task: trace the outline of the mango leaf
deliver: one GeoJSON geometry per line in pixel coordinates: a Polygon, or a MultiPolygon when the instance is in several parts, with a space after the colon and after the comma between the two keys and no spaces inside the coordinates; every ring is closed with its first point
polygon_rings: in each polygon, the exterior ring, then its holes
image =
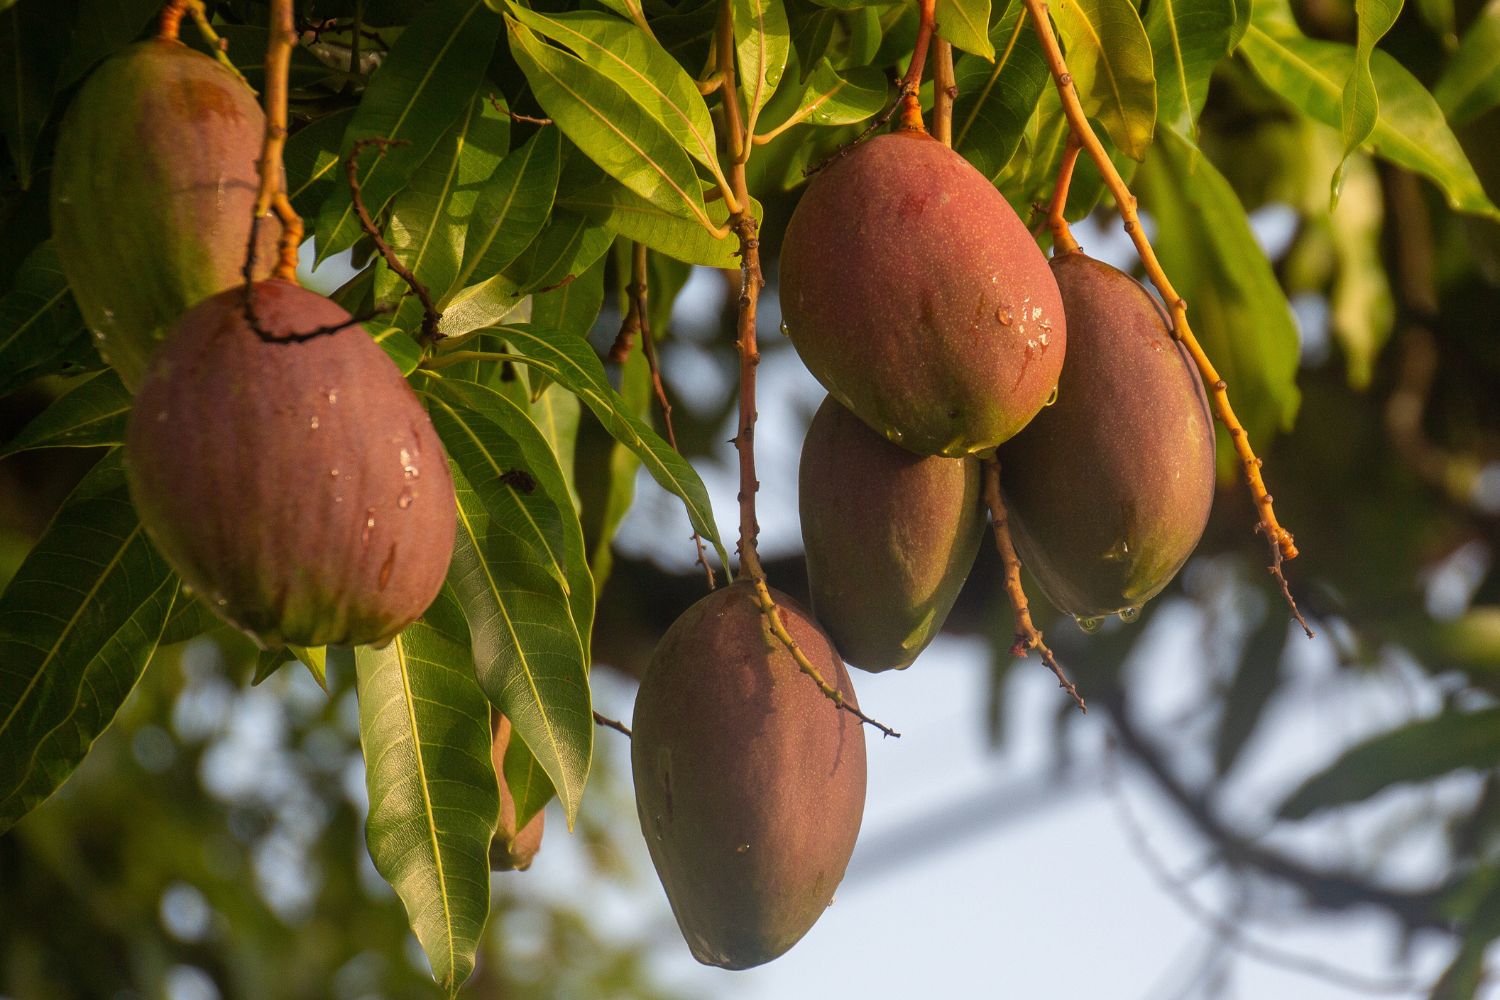
{"type": "Polygon", "coordinates": [[[1375,81],[1370,68],[1370,61],[1375,45],[1393,26],[1402,9],[1402,0],[1355,0],[1357,35],[1353,65],[1344,87],[1341,100],[1343,155],[1331,181],[1331,204],[1336,204],[1342,187],[1345,167],[1349,155],[1361,147],[1374,131],[1379,115],[1380,104],[1375,81]]]}
{"type": "Polygon", "coordinates": [[[1148,0],[1144,24],[1153,55],[1157,85],[1157,122],[1197,142],[1197,121],[1207,96],[1209,80],[1214,68],[1230,51],[1231,34],[1235,23],[1235,0],[1148,0]]]}
{"type": "Polygon", "coordinates": [[[13,286],[0,300],[0,395],[8,394],[32,379],[56,370],[77,346],[77,342],[87,337],[83,321],[57,259],[55,251],[50,241],[40,245],[30,253],[16,276],[13,286]]]}
{"type": "Polygon", "coordinates": [[[328,690],[326,672],[327,650],[326,646],[312,647],[289,645],[286,650],[304,665],[315,681],[326,693],[328,690]]]}
{"type": "Polygon", "coordinates": [[[580,214],[558,208],[553,211],[546,226],[505,274],[522,293],[543,292],[559,287],[581,274],[602,257],[614,240],[614,234],[594,221],[580,214]]]}
{"type": "Polygon", "coordinates": [[[719,166],[714,128],[706,104],[693,79],[661,44],[636,26],[599,12],[587,10],[546,15],[512,3],[508,8],[514,17],[528,28],[568,48],[586,64],[630,94],[674,139],[689,155],[718,176],[719,166]]]}
{"type": "MultiPolygon", "coordinates": [[[[609,177],[601,176],[589,187],[570,189],[557,203],[631,240],[644,243],[651,249],[685,262],[719,268],[738,268],[737,242],[729,236],[725,227],[723,236],[641,197],[609,177]]],[[[723,228],[729,215],[723,201],[716,201],[706,208],[711,225],[723,228]]],[[[758,221],[762,215],[760,204],[752,199],[751,213],[758,221]]]]}
{"type": "Polygon", "coordinates": [[[1280,818],[1303,819],[1327,807],[1362,801],[1393,785],[1431,780],[1462,768],[1488,770],[1500,764],[1500,707],[1467,712],[1450,709],[1432,717],[1415,721],[1378,735],[1347,750],[1327,768],[1307,779],[1277,810],[1280,818]]]}
{"type": "Polygon", "coordinates": [[[716,528],[707,492],[692,465],[643,422],[609,384],[602,365],[588,343],[537,326],[511,325],[497,330],[531,365],[579,396],[612,436],[635,452],[658,483],[682,500],[694,529],[715,547],[724,566],[730,562],[716,528]]]}
{"type": "Polygon", "coordinates": [[[65,15],[61,16],[42,0],[30,0],[0,11],[0,58],[6,67],[0,74],[0,137],[4,137],[22,189],[30,188],[38,140],[50,113],[61,67],[68,53],[71,19],[65,15]]]}
{"type": "Polygon", "coordinates": [[[165,647],[188,641],[215,629],[225,626],[225,620],[217,615],[204,603],[190,593],[180,589],[158,642],[159,647],[165,647]]]}
{"type": "MultiPolygon", "coordinates": [[[[604,262],[602,258],[572,282],[550,292],[533,296],[531,318],[538,325],[581,338],[586,338],[600,312],[603,302],[604,262]]],[[[545,381],[539,377],[533,384],[545,381]]]]}
{"type": "Polygon", "coordinates": [[[475,279],[485,280],[497,274],[513,262],[541,231],[550,213],[557,188],[562,141],[556,128],[542,127],[517,149],[504,158],[481,186],[472,213],[466,216],[469,234],[463,249],[463,263],[456,280],[451,283],[449,294],[455,293],[475,279]]]}
{"type": "Polygon", "coordinates": [[[1493,866],[1481,865],[1466,876],[1444,900],[1444,912],[1452,919],[1454,927],[1461,929],[1461,943],[1449,964],[1430,990],[1427,1000],[1472,1000],[1478,996],[1487,978],[1486,954],[1491,943],[1500,937],[1500,881],[1493,866]]]}
{"type": "MultiPolygon", "coordinates": [[[[1136,193],[1158,223],[1156,248],[1164,269],[1188,304],[1191,327],[1227,384],[1231,400],[1252,441],[1263,442],[1272,432],[1290,427],[1301,399],[1296,383],[1300,341],[1286,297],[1251,230],[1244,209],[1226,180],[1201,153],[1174,132],[1163,132],[1137,178],[1136,193]]],[[[1235,461],[1226,435],[1219,434],[1219,467],[1222,478],[1235,474],[1235,461]]]]}
{"type": "Polygon", "coordinates": [[[288,194],[294,208],[301,214],[312,215],[337,184],[346,183],[339,153],[343,145],[343,134],[356,113],[356,108],[345,108],[319,118],[289,136],[284,153],[284,162],[288,185],[288,194]]]}
{"type": "Polygon", "coordinates": [[[731,0],[740,89],[746,108],[745,127],[747,135],[754,133],[759,114],[774,94],[782,79],[791,49],[788,19],[782,0],[731,0]]]}
{"type": "Polygon", "coordinates": [[[1500,49],[1500,0],[1490,0],[1471,23],[1433,90],[1433,95],[1449,121],[1456,126],[1466,124],[1500,103],[1500,59],[1495,58],[1500,49]]]}
{"type": "Polygon", "coordinates": [[[71,774],[129,694],[157,646],[178,589],[178,580],[147,538],[129,500],[121,453],[116,449],[99,462],[77,486],[0,597],[0,831],[6,829],[51,794],[71,774]]]}
{"type": "MultiPolygon", "coordinates": [[[[642,462],[635,451],[611,437],[596,418],[591,418],[580,428],[576,461],[579,469],[580,516],[588,542],[590,568],[595,581],[596,595],[601,592],[612,568],[612,543],[619,526],[634,500],[637,474],[642,462]]],[[[633,351],[620,370],[621,404],[630,414],[643,421],[648,418],[653,400],[648,365],[642,351],[633,351]]]]}
{"type": "MultiPolygon", "coordinates": [[[[459,280],[471,220],[478,217],[477,202],[484,184],[504,158],[509,144],[509,118],[486,101],[471,99],[464,115],[443,138],[394,201],[385,234],[395,256],[433,293],[439,297],[459,280]]],[[[406,283],[381,260],[376,266],[375,293],[377,301],[388,301],[407,292],[406,283]]],[[[423,310],[419,297],[409,294],[401,301],[392,324],[413,333],[421,326],[423,310]]]]}
{"type": "Polygon", "coordinates": [[[487,280],[470,286],[455,294],[444,305],[438,331],[448,337],[458,337],[503,321],[517,310],[525,296],[505,274],[498,274],[487,280]]]}
{"type": "Polygon", "coordinates": [[[955,48],[981,57],[989,62],[994,62],[996,53],[988,32],[991,10],[990,0],[937,0],[935,15],[938,35],[951,43],[955,48]]]}
{"type": "Polygon", "coordinates": [[[872,67],[855,68],[839,73],[826,58],[821,58],[806,79],[806,87],[795,108],[782,123],[755,137],[756,144],[763,144],[793,125],[803,122],[820,126],[839,126],[863,121],[880,112],[888,103],[890,88],[884,74],[872,67]]]}
{"type": "Polygon", "coordinates": [[[572,827],[586,782],[592,753],[593,725],[587,677],[588,651],[581,641],[561,566],[547,566],[549,548],[536,537],[546,531],[535,523],[549,499],[538,487],[525,493],[526,480],[501,481],[492,472],[499,458],[488,450],[504,431],[468,410],[463,415],[435,400],[432,413],[448,448],[458,500],[458,534],[448,579],[468,618],[475,668],[480,686],[493,705],[512,720],[515,733],[530,746],[558,792],[572,827]],[[482,478],[470,480],[466,467],[482,478]],[[477,427],[485,434],[470,434],[477,427]]]}
{"type": "Polygon", "coordinates": [[[1280,665],[1288,634],[1285,623],[1279,616],[1269,615],[1241,648],[1232,680],[1223,700],[1224,707],[1215,736],[1214,757],[1215,773],[1222,776],[1230,772],[1258,727],[1281,679],[1280,665]]]}
{"type": "Polygon", "coordinates": [[[411,927],[427,955],[436,980],[452,997],[472,972],[475,954],[489,913],[489,845],[494,833],[499,807],[498,787],[489,753],[489,705],[475,681],[467,632],[452,592],[445,590],[420,621],[412,624],[383,649],[357,648],[355,656],[360,728],[370,806],[365,835],[371,859],[405,904],[411,927]]]}
{"type": "Polygon", "coordinates": [[[1022,0],[1011,0],[989,34],[996,54],[992,64],[969,55],[959,59],[954,70],[960,95],[953,108],[953,147],[994,183],[1011,159],[1050,79],[1046,64],[1029,24],[1022,0]]]}
{"type": "Polygon", "coordinates": [[[1152,139],[1157,110],[1156,86],[1151,46],[1139,16],[1130,0],[1059,0],[1049,8],[1065,47],[1068,66],[1087,114],[1099,120],[1116,145],[1137,161],[1142,159],[1152,139]]]}
{"type": "MultiPolygon", "coordinates": [[[[468,107],[492,55],[501,22],[480,0],[434,0],[415,15],[370,81],[351,122],[345,131],[338,161],[346,161],[357,139],[379,137],[406,143],[379,154],[368,148],[360,158],[358,173],[362,200],[372,217],[379,214],[468,107]]],[[[346,185],[339,183],[323,203],[316,223],[318,262],[353,245],[361,234],[346,185]]]]}
{"type": "Polygon", "coordinates": [[[691,159],[669,131],[643,105],[637,96],[568,52],[550,46],[517,21],[507,18],[511,51],[530,82],[537,100],[572,142],[606,172],[653,204],[713,229],[691,159]]]}
{"type": "Polygon", "coordinates": [[[543,768],[524,741],[513,737],[507,747],[503,763],[503,770],[506,783],[514,801],[516,830],[521,829],[555,797],[555,791],[543,768]]]}
{"type": "Polygon", "coordinates": [[[17,436],[0,448],[0,458],[23,451],[41,448],[114,446],[123,443],[132,398],[112,368],[80,377],[72,388],[26,425],[17,436]]]}
{"type": "MultiPolygon", "coordinates": [[[[1369,65],[1381,99],[1375,126],[1366,145],[1378,156],[1428,177],[1443,190],[1450,206],[1457,210],[1500,220],[1500,212],[1487,196],[1435,100],[1414,76],[1388,54],[1376,49],[1369,65]]],[[[1273,11],[1263,18],[1258,14],[1239,48],[1264,82],[1298,111],[1333,128],[1341,127],[1341,91],[1354,65],[1355,51],[1351,46],[1307,38],[1281,22],[1273,11]]]]}

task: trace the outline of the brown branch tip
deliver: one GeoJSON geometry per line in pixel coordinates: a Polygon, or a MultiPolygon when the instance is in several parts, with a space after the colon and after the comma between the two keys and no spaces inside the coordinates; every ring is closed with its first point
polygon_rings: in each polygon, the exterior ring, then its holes
{"type": "Polygon", "coordinates": [[[1008,516],[999,487],[999,464],[997,459],[985,459],[984,464],[984,500],[990,511],[997,549],[1002,560],[1004,586],[1015,615],[1015,637],[1011,650],[1014,656],[1023,657],[1031,650],[1037,651],[1043,662],[1083,713],[1087,713],[1086,702],[1045,642],[1042,632],[1033,622],[1020,576],[1021,565],[1008,528],[1008,516]]]}
{"type": "Polygon", "coordinates": [[[596,725],[614,730],[621,733],[628,738],[632,738],[632,730],[621,722],[605,716],[595,710],[592,713],[593,719],[596,725]]]}
{"type": "Polygon", "coordinates": [[[438,329],[442,314],[437,308],[427,287],[397,257],[375,224],[363,202],[358,177],[358,158],[365,148],[376,147],[382,154],[391,147],[407,145],[406,141],[379,137],[366,137],[355,142],[344,165],[353,206],[362,229],[373,242],[390,269],[404,281],[421,302],[423,309],[423,318],[419,339],[429,345],[437,343],[444,336],[438,329]]]}

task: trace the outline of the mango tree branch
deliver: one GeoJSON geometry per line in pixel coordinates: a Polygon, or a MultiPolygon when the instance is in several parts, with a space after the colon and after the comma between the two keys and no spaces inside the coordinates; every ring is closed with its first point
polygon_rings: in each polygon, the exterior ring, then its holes
{"type": "Polygon", "coordinates": [[[914,43],[912,58],[902,83],[900,102],[900,128],[926,132],[919,97],[923,72],[935,26],[935,0],[918,0],[919,14],[919,29],[914,43]]]}
{"type": "Polygon", "coordinates": [[[940,37],[934,45],[934,97],[932,135],[949,148],[953,146],[952,126],[953,106],[958,94],[954,68],[952,44],[940,37]]]}
{"type": "MultiPolygon", "coordinates": [[[[1087,119],[1047,13],[1046,0],[1023,0],[1060,96],[1071,131],[1098,168],[1122,215],[1125,231],[1130,235],[1147,274],[1172,312],[1174,335],[1187,349],[1209,391],[1215,414],[1228,430],[1248,488],[1259,515],[1257,530],[1263,534],[1272,551],[1272,563],[1269,569],[1281,585],[1284,595],[1291,597],[1281,569],[1281,561],[1295,558],[1298,553],[1292,534],[1279,523],[1260,471],[1262,464],[1250,445],[1248,434],[1236,416],[1228,398],[1227,386],[1192,332],[1187,317],[1187,303],[1176,291],[1161,265],[1138,219],[1135,200],[1087,119]]],[[[1313,634],[1293,602],[1289,602],[1294,616],[1311,638],[1313,634]]]]}
{"type": "Polygon", "coordinates": [[[1000,468],[998,459],[983,459],[983,497],[990,512],[997,549],[1002,560],[1004,586],[1015,615],[1015,637],[1011,650],[1014,655],[1023,657],[1031,650],[1036,650],[1045,664],[1082,712],[1087,713],[1086,703],[1075,685],[1069,678],[1044,640],[1042,631],[1036,627],[1030,615],[1029,604],[1020,579],[1020,562],[1009,531],[1008,515],[1000,489],[1000,468]]]}
{"type": "Polygon", "coordinates": [[[442,315],[436,306],[427,287],[398,259],[374,222],[363,202],[358,177],[358,159],[363,150],[372,146],[377,147],[382,155],[390,146],[406,144],[401,140],[393,140],[382,137],[368,137],[355,142],[344,165],[352,203],[362,229],[371,239],[389,268],[403,280],[414,294],[418,296],[423,308],[423,318],[419,339],[425,346],[433,345],[443,337],[438,328],[442,315]]]}

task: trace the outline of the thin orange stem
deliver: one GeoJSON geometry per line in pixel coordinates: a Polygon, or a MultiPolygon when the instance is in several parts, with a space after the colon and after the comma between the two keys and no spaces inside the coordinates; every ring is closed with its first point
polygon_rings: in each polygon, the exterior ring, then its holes
{"type": "Polygon", "coordinates": [[[934,46],[934,98],[932,135],[950,149],[953,144],[953,108],[958,92],[954,68],[952,44],[939,37],[934,46]]]}
{"type": "Polygon", "coordinates": [[[900,127],[909,130],[927,132],[923,122],[919,95],[922,76],[935,26],[935,0],[918,0],[919,12],[919,27],[913,50],[912,60],[902,81],[901,96],[900,127]]]}
{"type": "Polygon", "coordinates": [[[1076,134],[1071,130],[1060,166],[1048,215],[1048,225],[1052,234],[1055,254],[1078,252],[1080,248],[1073,236],[1065,217],[1066,205],[1072,178],[1082,146],[1076,134]]]}

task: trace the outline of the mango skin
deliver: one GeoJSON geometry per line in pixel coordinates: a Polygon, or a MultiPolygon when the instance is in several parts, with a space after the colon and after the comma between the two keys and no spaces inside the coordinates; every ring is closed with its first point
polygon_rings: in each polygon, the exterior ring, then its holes
{"type": "Polygon", "coordinates": [[[903,131],[880,136],[861,144],[815,176],[793,213],[782,245],[779,293],[787,332],[806,365],[832,395],[889,440],[915,452],[956,457],[986,451],[1017,433],[1041,408],[1056,384],[1066,349],[1066,324],[1057,286],[1029,232],[1000,193],[962,157],[924,134],[903,131]]]}
{"type": "Polygon", "coordinates": [[[256,307],[261,326],[275,335],[305,332],[323,325],[346,324],[339,332],[302,343],[264,343],[242,317],[243,289],[236,287],[211,297],[185,314],[155,356],[136,397],[127,427],[126,468],[131,497],[151,538],[178,573],[218,613],[265,645],[383,644],[425,611],[437,594],[451,558],[456,524],[455,494],[443,447],[422,406],[389,358],[345,311],[325,297],[274,279],[256,285],[256,307]]]}
{"type": "MultiPolygon", "coordinates": [[[[866,784],[865,740],[859,720],[827,699],[768,630],[749,582],[740,581],[711,592],[684,612],[663,637],[644,676],[634,710],[631,755],[639,818],[652,858],[685,939],[698,962],[730,969],[747,969],[775,959],[799,940],[831,903],[852,852],[862,817],[866,784]]],[[[847,672],[832,645],[813,620],[785,595],[772,591],[784,624],[821,675],[852,703],[855,696],[847,672]]]]}
{"type": "MultiPolygon", "coordinates": [[[[143,376],[149,357],[177,317],[206,297],[241,281],[258,178],[257,163],[266,124],[253,91],[218,62],[174,40],[150,39],[128,47],[96,68],[73,100],[60,127],[50,191],[53,238],[64,273],[101,352],[133,391],[143,376]]],[[[270,274],[280,225],[270,217],[258,226],[257,278],[270,274]]]]}
{"type": "Polygon", "coordinates": [[[1057,256],[1051,263],[1068,313],[1071,344],[1056,400],[999,451],[1002,485],[1018,555],[1054,606],[1084,620],[1138,608],[1165,587],[1195,549],[1207,522],[1214,491],[1214,426],[1203,387],[1191,358],[1173,335],[1158,301],[1129,275],[1080,252],[1057,256]]]}
{"type": "Polygon", "coordinates": [[[975,460],[916,455],[885,440],[831,397],[824,400],[812,421],[802,448],[799,487],[801,527],[811,588],[813,612],[849,664],[871,671],[906,668],[939,632],[974,562],[984,532],[978,464],[975,460]]]}

